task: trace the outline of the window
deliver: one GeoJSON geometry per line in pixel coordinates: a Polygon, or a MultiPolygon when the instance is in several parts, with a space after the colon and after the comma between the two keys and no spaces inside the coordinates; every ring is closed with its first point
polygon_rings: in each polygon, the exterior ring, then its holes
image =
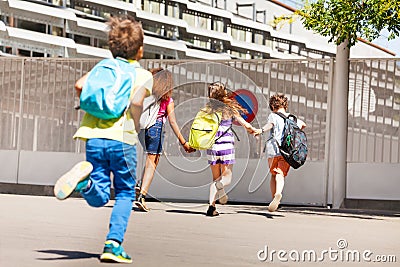
{"type": "Polygon", "coordinates": [[[240,29],[233,27],[230,28],[231,35],[234,40],[248,42],[252,42],[252,33],[253,32],[242,29],[240,29]]]}
{"type": "Polygon", "coordinates": [[[257,53],[253,55],[253,59],[263,59],[263,54],[261,53],[257,53]]]}
{"type": "Polygon", "coordinates": [[[18,52],[17,52],[19,56],[32,57],[43,57],[46,55],[43,53],[37,52],[28,50],[18,49],[18,52]]]}
{"type": "Polygon", "coordinates": [[[191,14],[185,13],[183,13],[183,20],[187,22],[189,26],[194,27],[196,27],[195,22],[195,16],[191,14]]]}
{"type": "Polygon", "coordinates": [[[167,10],[167,15],[170,16],[168,17],[179,18],[179,10],[178,6],[168,5],[167,10]]]}
{"type": "Polygon", "coordinates": [[[235,28],[231,28],[231,35],[234,40],[243,41],[245,41],[245,32],[242,30],[237,29],[235,28]]]}
{"type": "Polygon", "coordinates": [[[209,30],[213,30],[211,29],[223,31],[223,22],[221,21],[212,21],[211,16],[203,15],[200,13],[195,13],[189,12],[191,13],[183,13],[183,15],[182,19],[188,23],[190,27],[195,27],[204,29],[209,30]]]}
{"type": "Polygon", "coordinates": [[[59,36],[63,36],[63,29],[59,27],[53,26],[52,25],[51,31],[52,35],[59,36]]]}
{"type": "Polygon", "coordinates": [[[251,59],[251,56],[249,52],[245,53],[232,50],[231,49],[230,54],[233,56],[237,58],[246,59],[251,59]]]}
{"type": "Polygon", "coordinates": [[[268,39],[266,39],[265,42],[265,46],[266,46],[272,49],[273,47],[273,41],[268,39]]]}
{"type": "Polygon", "coordinates": [[[222,41],[220,41],[214,40],[213,43],[213,45],[211,49],[214,51],[221,52],[225,51],[224,50],[224,46],[222,41]]]}
{"type": "Polygon", "coordinates": [[[51,2],[53,3],[52,4],[60,6],[63,6],[63,1],[61,0],[51,0],[53,1],[49,1],[51,4],[51,2]]]}
{"type": "Polygon", "coordinates": [[[78,44],[91,45],[90,41],[90,37],[83,36],[75,34],[74,37],[74,41],[78,44]]]}
{"type": "Polygon", "coordinates": [[[156,24],[152,25],[148,24],[143,24],[142,26],[144,30],[151,32],[160,36],[168,37],[170,39],[174,39],[179,35],[177,27],[163,26],[165,25],[160,26],[156,24]]]}
{"type": "Polygon", "coordinates": [[[179,36],[179,32],[177,26],[176,28],[170,27],[168,27],[165,31],[165,36],[170,39],[175,39],[179,36]]]}
{"type": "Polygon", "coordinates": [[[42,33],[46,33],[46,26],[45,24],[35,23],[30,21],[26,21],[21,19],[18,19],[17,22],[16,27],[19,28],[28,30],[42,33]]]}
{"type": "Polygon", "coordinates": [[[149,31],[158,35],[162,35],[164,31],[163,30],[162,28],[157,25],[145,24],[142,25],[142,26],[144,30],[145,30],[149,31]]]}
{"type": "Polygon", "coordinates": [[[245,41],[248,42],[252,42],[252,32],[250,31],[245,31],[245,41]]]}
{"type": "Polygon", "coordinates": [[[165,8],[164,4],[159,3],[159,2],[148,0],[144,0],[143,2],[142,9],[150,13],[160,14],[164,15],[165,13],[165,8]]]}
{"type": "Polygon", "coordinates": [[[210,18],[200,17],[198,16],[197,18],[198,22],[196,26],[199,28],[210,30],[211,30],[211,20],[210,18]]]}
{"type": "Polygon", "coordinates": [[[213,20],[213,30],[219,32],[224,32],[224,22],[219,20],[213,20]]]}
{"type": "Polygon", "coordinates": [[[211,50],[211,40],[205,41],[195,37],[193,42],[194,46],[195,46],[211,50]]]}
{"type": "Polygon", "coordinates": [[[98,40],[98,47],[106,49],[109,49],[108,41],[107,40],[99,39],[98,40]]]}
{"type": "Polygon", "coordinates": [[[261,45],[265,44],[264,43],[264,38],[262,34],[256,33],[254,35],[254,43],[261,45]]]}
{"type": "Polygon", "coordinates": [[[292,45],[291,48],[291,53],[294,54],[299,54],[300,52],[300,48],[296,45],[292,45]]]}

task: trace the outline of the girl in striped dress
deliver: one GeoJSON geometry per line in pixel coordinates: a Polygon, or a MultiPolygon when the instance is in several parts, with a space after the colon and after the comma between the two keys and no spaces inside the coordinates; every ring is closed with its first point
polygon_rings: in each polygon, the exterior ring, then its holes
{"type": "Polygon", "coordinates": [[[216,216],[220,214],[216,211],[215,203],[218,198],[220,203],[221,204],[227,204],[228,197],[225,192],[224,187],[230,184],[232,179],[232,169],[235,159],[234,136],[232,130],[232,123],[234,119],[247,129],[248,133],[253,134],[257,129],[248,123],[241,117],[240,112],[247,112],[238,103],[229,96],[224,84],[217,82],[209,85],[208,89],[208,93],[210,100],[205,109],[208,113],[221,112],[222,114],[221,122],[217,132],[214,145],[209,149],[207,151],[208,162],[210,166],[213,178],[213,181],[210,187],[209,206],[206,215],[209,216],[216,216]]]}

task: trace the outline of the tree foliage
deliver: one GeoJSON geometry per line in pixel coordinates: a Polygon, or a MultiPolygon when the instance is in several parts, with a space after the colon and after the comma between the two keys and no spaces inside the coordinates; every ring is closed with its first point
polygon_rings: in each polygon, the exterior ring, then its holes
{"type": "Polygon", "coordinates": [[[348,38],[349,43],[349,47],[353,46],[357,41],[358,37],[371,41],[379,36],[382,30],[386,29],[390,32],[389,40],[393,39],[400,34],[400,4],[399,0],[318,0],[311,2],[306,2],[303,8],[296,11],[295,14],[300,15],[303,24],[306,29],[311,30],[322,35],[330,38],[329,42],[334,42],[338,45],[348,38]]]}

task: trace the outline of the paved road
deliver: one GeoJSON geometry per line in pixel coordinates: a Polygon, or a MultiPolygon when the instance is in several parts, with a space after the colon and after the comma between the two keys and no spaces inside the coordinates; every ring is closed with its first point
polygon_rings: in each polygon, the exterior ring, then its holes
{"type": "MultiPolygon", "coordinates": [[[[213,218],[203,216],[207,206],[197,204],[161,203],[152,202],[148,204],[153,210],[148,213],[134,212],[126,235],[125,249],[134,259],[133,265],[142,267],[165,266],[271,266],[305,266],[322,265],[314,262],[313,253],[325,264],[332,266],[365,266],[368,259],[375,260],[379,256],[386,256],[386,260],[397,261],[389,263],[371,263],[366,266],[400,266],[400,214],[373,215],[360,212],[332,212],[325,210],[285,207],[274,213],[269,213],[264,206],[230,205],[219,207],[221,216],[213,218]],[[348,263],[346,259],[355,260],[359,254],[361,263],[348,263]],[[339,246],[348,246],[340,250],[337,243],[340,238],[339,246]],[[362,254],[367,250],[364,260],[362,254]]],[[[8,195],[0,195],[0,267],[69,266],[77,267],[106,266],[110,264],[99,263],[98,258],[102,248],[112,205],[98,209],[88,207],[83,199],[69,199],[65,201],[59,201],[51,197],[8,195]]]]}

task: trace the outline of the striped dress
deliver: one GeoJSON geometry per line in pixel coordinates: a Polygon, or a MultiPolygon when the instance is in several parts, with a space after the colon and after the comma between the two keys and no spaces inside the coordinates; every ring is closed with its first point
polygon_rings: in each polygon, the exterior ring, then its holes
{"type": "Polygon", "coordinates": [[[230,130],[220,137],[232,124],[232,118],[227,120],[222,120],[218,129],[215,139],[219,138],[211,148],[207,150],[207,157],[209,165],[224,164],[234,164],[235,162],[234,136],[232,130],[230,130]]]}

